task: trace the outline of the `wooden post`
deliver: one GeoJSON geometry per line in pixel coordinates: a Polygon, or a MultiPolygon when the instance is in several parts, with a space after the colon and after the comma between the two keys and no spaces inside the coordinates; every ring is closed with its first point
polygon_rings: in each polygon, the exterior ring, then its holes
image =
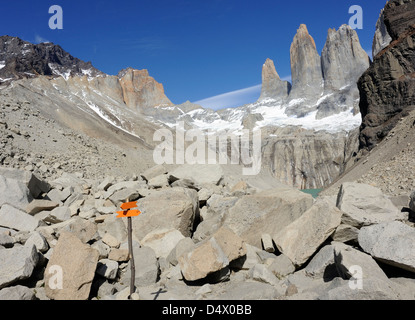
{"type": "MultiPolygon", "coordinates": [[[[130,268],[131,272],[130,287],[130,293],[129,298],[131,298],[131,295],[134,293],[135,289],[135,265],[133,252],[132,233],[132,221],[131,217],[128,217],[128,242],[129,252],[130,268]]],[[[127,197],[126,202],[127,202],[131,201],[127,197]]]]}
{"type": "Polygon", "coordinates": [[[134,293],[135,289],[135,265],[133,252],[132,235],[132,218],[130,217],[128,217],[128,237],[129,251],[130,265],[131,271],[130,290],[130,298],[133,293],[134,293]]]}
{"type": "Polygon", "coordinates": [[[130,292],[129,299],[131,299],[131,295],[135,292],[135,266],[133,250],[132,233],[132,221],[131,217],[135,217],[141,214],[140,210],[134,209],[136,210],[130,210],[137,206],[137,201],[133,202],[130,202],[128,197],[125,202],[120,206],[123,211],[117,211],[117,218],[121,218],[128,217],[128,238],[129,258],[131,271],[130,292]]]}

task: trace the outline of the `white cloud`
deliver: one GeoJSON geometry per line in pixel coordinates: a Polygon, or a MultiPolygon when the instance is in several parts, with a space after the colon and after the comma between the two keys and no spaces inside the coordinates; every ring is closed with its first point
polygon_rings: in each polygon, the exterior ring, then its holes
{"type": "Polygon", "coordinates": [[[40,36],[41,35],[36,34],[35,37],[35,42],[36,44],[43,43],[50,43],[50,41],[40,36]]]}
{"type": "MultiPolygon", "coordinates": [[[[195,102],[193,103],[198,104],[205,108],[209,108],[215,110],[238,107],[247,104],[256,102],[259,98],[261,93],[262,83],[254,86],[222,94],[204,99],[195,102]]],[[[286,76],[280,79],[282,80],[291,82],[291,76],[286,76]]]]}
{"type": "Polygon", "coordinates": [[[230,92],[204,99],[195,102],[193,103],[198,104],[205,108],[209,108],[215,110],[227,108],[237,107],[248,103],[252,103],[258,100],[261,90],[262,85],[260,84],[254,86],[230,92]]]}

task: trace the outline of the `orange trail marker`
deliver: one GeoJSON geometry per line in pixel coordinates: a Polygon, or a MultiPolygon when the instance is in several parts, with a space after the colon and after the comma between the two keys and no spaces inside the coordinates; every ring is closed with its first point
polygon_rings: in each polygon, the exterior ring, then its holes
{"type": "Polygon", "coordinates": [[[142,213],[138,210],[127,210],[123,211],[117,211],[118,216],[116,218],[133,217],[138,216],[142,213]]]}
{"type": "Polygon", "coordinates": [[[129,202],[121,204],[120,208],[124,210],[133,209],[131,208],[136,208],[137,206],[137,201],[133,201],[135,202],[129,202]]]}

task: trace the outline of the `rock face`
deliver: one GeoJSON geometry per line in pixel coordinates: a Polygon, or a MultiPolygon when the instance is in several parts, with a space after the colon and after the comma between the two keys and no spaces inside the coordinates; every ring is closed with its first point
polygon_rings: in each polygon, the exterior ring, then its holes
{"type": "Polygon", "coordinates": [[[16,37],[2,36],[0,39],[0,64],[5,66],[0,69],[0,83],[6,79],[16,79],[24,77],[31,77],[39,75],[57,76],[61,75],[65,77],[74,76],[80,76],[87,75],[92,77],[105,75],[102,72],[94,68],[90,62],[85,62],[72,56],[61,48],[60,46],[49,43],[32,44],[16,37]]]}
{"type": "Polygon", "coordinates": [[[334,29],[329,29],[326,42],[322,52],[321,61],[321,65],[323,74],[325,91],[339,90],[343,87],[353,85],[356,89],[355,82],[369,66],[370,62],[368,56],[361,46],[356,31],[347,25],[342,25],[337,31],[334,29]]]}
{"type": "Polygon", "coordinates": [[[372,57],[374,58],[381,51],[389,45],[392,40],[391,36],[389,34],[384,21],[384,9],[382,9],[378,20],[376,24],[376,28],[375,35],[373,40],[372,49],[372,57]]]}
{"type": "Polygon", "coordinates": [[[413,14],[415,7],[415,2],[412,0],[394,0],[389,2],[385,5],[384,12],[384,16],[385,24],[392,39],[395,40],[400,37],[400,35],[406,31],[408,27],[415,23],[415,18],[413,14]]]}
{"type": "Polygon", "coordinates": [[[287,81],[282,81],[279,76],[275,68],[274,62],[270,59],[267,59],[263,66],[262,73],[262,87],[261,94],[259,100],[263,100],[267,98],[272,98],[276,100],[283,100],[287,98],[290,92],[291,88],[291,84],[287,81]]]}
{"type": "Polygon", "coordinates": [[[321,60],[316,48],[314,40],[309,34],[306,25],[301,24],[293,40],[290,50],[292,85],[292,89],[290,93],[290,99],[307,99],[309,103],[314,104],[320,96],[323,91],[323,79],[321,69],[321,60]]]}
{"type": "Polygon", "coordinates": [[[129,67],[128,69],[120,71],[118,75],[119,80],[122,90],[124,102],[128,107],[139,111],[151,107],[162,105],[172,105],[171,101],[165,96],[163,85],[155,81],[155,79],[149,76],[148,70],[135,70],[129,67]]]}
{"type": "Polygon", "coordinates": [[[384,138],[387,134],[397,123],[399,119],[407,114],[408,110],[412,110],[415,103],[415,81],[414,77],[415,71],[415,27],[414,29],[415,19],[413,13],[415,4],[413,0],[403,1],[392,0],[388,2],[384,10],[385,25],[392,38],[392,43],[375,57],[372,65],[361,77],[358,82],[358,86],[360,93],[360,107],[363,121],[361,126],[360,143],[360,149],[371,149],[384,138]]]}
{"type": "Polygon", "coordinates": [[[359,132],[357,129],[351,132],[347,136],[343,133],[328,133],[323,131],[317,132],[297,128],[288,127],[284,128],[276,128],[268,133],[264,129],[264,141],[262,161],[264,167],[268,168],[273,175],[285,184],[294,186],[300,189],[316,189],[329,185],[332,181],[346,170],[349,162],[358,147],[358,140],[359,132]]]}

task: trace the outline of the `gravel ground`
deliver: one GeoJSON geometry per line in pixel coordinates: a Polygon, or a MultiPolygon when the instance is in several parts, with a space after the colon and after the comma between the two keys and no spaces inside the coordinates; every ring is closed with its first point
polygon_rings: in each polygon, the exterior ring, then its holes
{"type": "Polygon", "coordinates": [[[382,142],[367,154],[362,156],[351,168],[329,187],[321,193],[324,195],[335,195],[342,182],[351,181],[356,181],[360,183],[370,184],[379,188],[387,195],[394,197],[403,196],[409,196],[415,188],[415,109],[406,117],[401,119],[398,124],[388,135],[382,142]]]}
{"type": "Polygon", "coordinates": [[[92,138],[85,134],[77,132],[60,125],[57,121],[44,117],[39,107],[21,99],[11,96],[6,92],[0,90],[0,164],[4,166],[29,170],[35,172],[44,178],[57,178],[64,172],[77,173],[81,176],[90,179],[100,179],[108,175],[123,177],[136,175],[148,168],[152,164],[147,161],[139,161],[143,154],[134,148],[124,148],[97,138],[92,138]]]}

